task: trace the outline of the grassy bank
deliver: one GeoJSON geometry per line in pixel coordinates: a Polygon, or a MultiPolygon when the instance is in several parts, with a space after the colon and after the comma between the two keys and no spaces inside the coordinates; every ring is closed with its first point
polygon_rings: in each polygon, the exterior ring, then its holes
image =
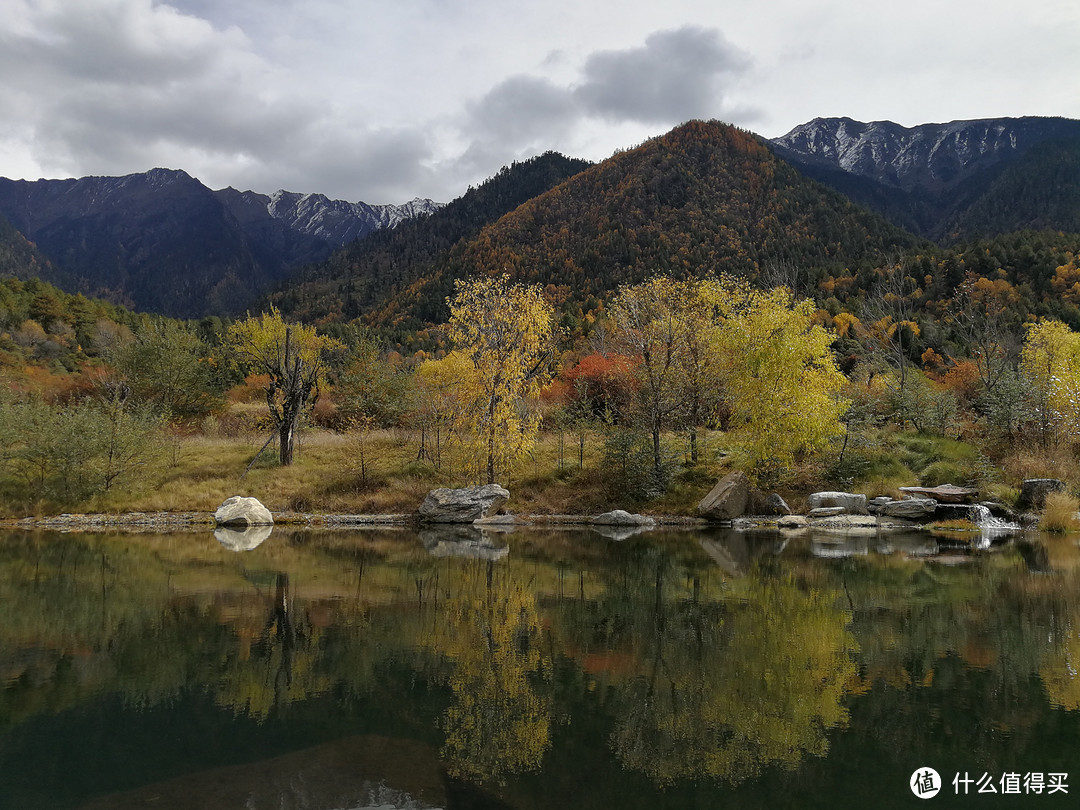
{"type": "MultiPolygon", "coordinates": [[[[475,485],[455,447],[426,438],[423,458],[419,433],[400,429],[345,433],[310,429],[302,434],[294,464],[280,467],[272,444],[251,464],[266,434],[207,435],[203,432],[170,436],[153,458],[105,492],[75,503],[26,496],[27,484],[14,479],[0,480],[4,492],[0,513],[7,518],[63,512],[212,511],[226,498],[237,493],[256,497],[274,511],[362,514],[413,513],[432,487],[475,485]]],[[[1074,486],[1080,479],[1080,464],[1070,452],[1016,451],[993,461],[981,455],[973,445],[940,437],[888,429],[875,436],[872,443],[802,465],[773,486],[796,511],[804,508],[809,492],[830,488],[898,498],[901,485],[977,484],[985,496],[1011,503],[1022,478],[1059,477],[1074,486]]],[[[731,471],[734,454],[722,433],[700,433],[701,462],[689,465],[689,448],[684,435],[668,436],[667,445],[673,473],[665,493],[657,497],[633,497],[620,480],[620,473],[604,463],[602,434],[588,434],[582,449],[577,435],[544,433],[535,449],[502,484],[511,491],[510,511],[526,514],[589,514],[616,508],[659,514],[694,514],[696,505],[720,477],[731,471]]]]}

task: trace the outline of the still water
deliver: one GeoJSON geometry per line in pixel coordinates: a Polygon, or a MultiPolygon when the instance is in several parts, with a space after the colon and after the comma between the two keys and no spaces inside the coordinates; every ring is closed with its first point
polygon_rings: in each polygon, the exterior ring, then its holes
{"type": "Polygon", "coordinates": [[[0,809],[175,808],[221,809],[476,808],[1076,807],[1080,793],[1080,561],[1077,537],[1011,539],[979,549],[978,537],[887,534],[876,536],[670,531],[608,537],[591,530],[421,533],[402,530],[292,531],[278,527],[267,537],[0,532],[0,809]],[[939,794],[924,806],[918,797],[928,767],[937,772],[939,794]]]}

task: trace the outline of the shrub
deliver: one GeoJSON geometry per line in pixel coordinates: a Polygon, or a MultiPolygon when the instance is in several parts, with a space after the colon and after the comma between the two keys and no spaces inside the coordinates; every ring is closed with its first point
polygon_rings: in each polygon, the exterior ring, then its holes
{"type": "Polygon", "coordinates": [[[952,484],[961,485],[966,483],[968,476],[960,466],[952,462],[946,461],[937,461],[924,468],[920,475],[920,482],[921,486],[933,487],[945,484],[952,484]]]}
{"type": "Polygon", "coordinates": [[[1080,520],[1077,516],[1077,512],[1080,511],[1080,500],[1065,492],[1052,492],[1047,495],[1044,509],[1040,524],[1041,528],[1047,531],[1058,532],[1075,531],[1080,530],[1080,520]]]}

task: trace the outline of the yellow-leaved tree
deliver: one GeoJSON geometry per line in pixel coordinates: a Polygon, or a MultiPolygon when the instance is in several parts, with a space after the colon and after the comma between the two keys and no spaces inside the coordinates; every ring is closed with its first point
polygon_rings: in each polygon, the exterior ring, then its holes
{"type": "Polygon", "coordinates": [[[552,307],[544,300],[539,285],[528,286],[512,282],[505,276],[455,282],[456,293],[449,301],[451,311],[448,332],[462,370],[457,386],[463,434],[467,439],[466,450],[488,484],[495,483],[496,470],[505,470],[533,447],[541,418],[534,404],[539,391],[550,380],[555,341],[555,327],[552,307]]]}
{"type": "Polygon", "coordinates": [[[742,283],[727,281],[717,285],[717,309],[721,313],[720,350],[724,372],[724,393],[731,415],[732,424],[752,462],[759,467],[766,463],[785,467],[799,456],[821,451],[831,439],[842,433],[841,418],[849,404],[839,396],[846,379],[838,367],[831,349],[835,335],[813,321],[815,306],[810,300],[795,300],[786,287],[767,291],[755,290],[742,283]]]}
{"type": "Polygon", "coordinates": [[[1063,323],[1055,320],[1042,320],[1027,327],[1027,333],[1021,355],[1020,370],[1029,383],[1036,410],[1036,417],[1042,441],[1046,446],[1059,437],[1055,433],[1075,439],[1080,433],[1080,336],[1063,323]]]}
{"type": "Polygon", "coordinates": [[[280,464],[289,466],[293,459],[296,434],[302,414],[313,406],[318,397],[320,385],[324,384],[327,357],[333,351],[344,347],[337,340],[317,334],[315,327],[285,323],[277,309],[273,308],[257,317],[250,316],[233,324],[228,331],[229,340],[242,366],[252,373],[267,375],[269,379],[266,392],[266,401],[278,435],[280,464]]]}
{"type": "Polygon", "coordinates": [[[786,466],[800,456],[818,451],[842,431],[840,420],[848,404],[838,395],[846,379],[837,367],[831,348],[835,335],[813,321],[815,306],[808,300],[797,301],[785,287],[764,291],[752,289],[746,282],[726,277],[687,281],[657,277],[641,284],[622,287],[608,309],[621,350],[641,359],[638,409],[652,435],[656,468],[660,466],[660,430],[708,423],[724,410],[757,473],[786,466]]]}
{"type": "Polygon", "coordinates": [[[640,284],[622,286],[608,309],[614,328],[613,339],[619,350],[640,360],[639,370],[640,384],[636,392],[638,416],[652,436],[654,470],[659,473],[662,465],[661,432],[667,427],[686,426],[690,431],[693,461],[697,461],[696,427],[708,421],[719,400],[720,382],[715,372],[716,321],[714,300],[717,295],[717,281],[678,281],[660,275],[640,284]]]}

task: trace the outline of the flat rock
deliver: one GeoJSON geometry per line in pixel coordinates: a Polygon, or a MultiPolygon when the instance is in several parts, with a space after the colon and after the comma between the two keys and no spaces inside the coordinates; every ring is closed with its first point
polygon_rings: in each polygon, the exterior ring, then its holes
{"type": "Polygon", "coordinates": [[[474,521],[491,517],[509,500],[510,494],[506,489],[496,484],[455,489],[449,488],[439,488],[430,491],[419,508],[419,514],[422,521],[432,523],[470,523],[474,521]]]}
{"type": "Polygon", "coordinates": [[[808,513],[808,518],[817,518],[832,517],[847,513],[847,508],[842,506],[834,506],[832,507],[819,507],[811,509],[808,513]]]}
{"type": "Polygon", "coordinates": [[[933,517],[937,508],[937,501],[929,498],[908,498],[898,501],[891,501],[877,507],[879,517],[900,518],[911,520],[918,520],[929,519],[933,517]]]}
{"type": "Polygon", "coordinates": [[[214,516],[217,526],[239,527],[273,525],[274,521],[271,512],[257,499],[252,497],[232,496],[224,501],[216,511],[214,516]]]}
{"type": "Polygon", "coordinates": [[[977,489],[957,486],[952,484],[945,484],[935,487],[899,487],[900,491],[911,496],[932,498],[940,503],[953,504],[966,504],[973,503],[979,494],[977,489]]]}

